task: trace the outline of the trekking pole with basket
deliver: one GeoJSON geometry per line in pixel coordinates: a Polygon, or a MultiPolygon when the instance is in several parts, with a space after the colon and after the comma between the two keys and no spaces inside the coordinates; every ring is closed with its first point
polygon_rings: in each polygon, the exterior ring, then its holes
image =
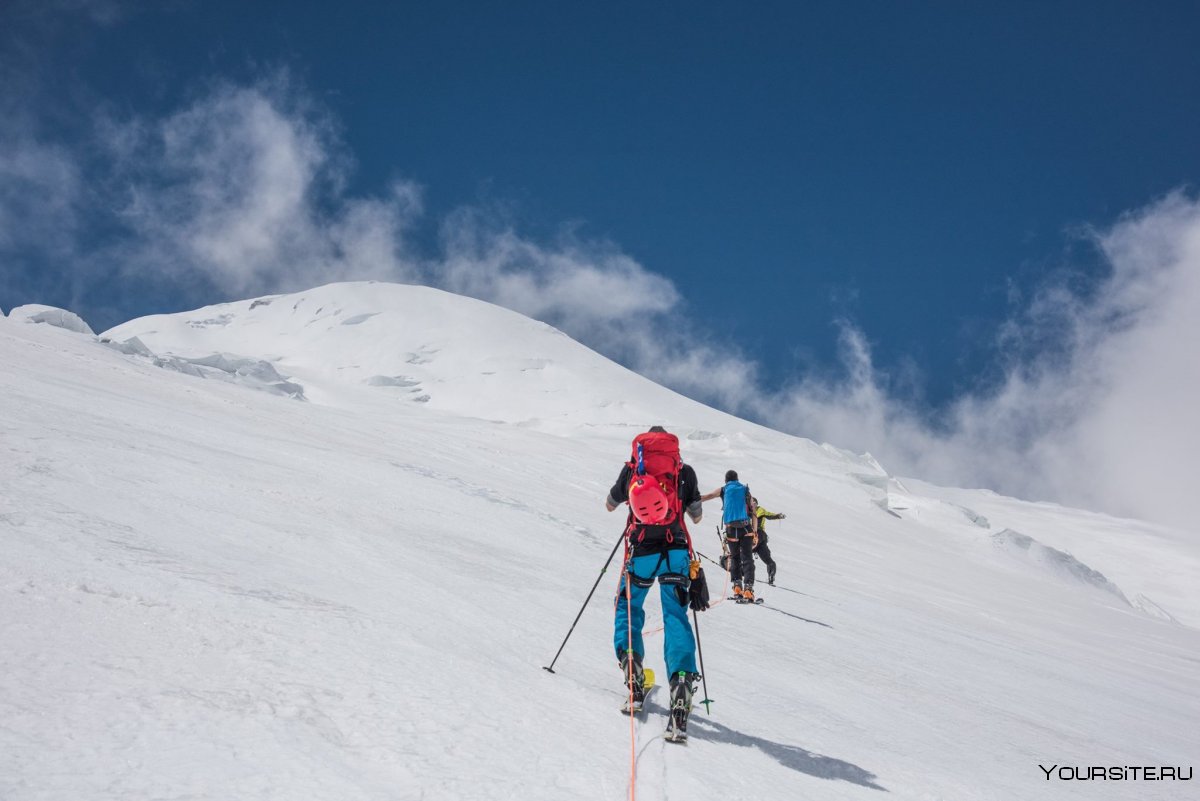
{"type": "Polygon", "coordinates": [[[553,667],[570,637],[613,558],[617,550],[625,539],[625,534],[623,533],[621,539],[617,542],[601,570],[592,588],[584,602],[554,658],[549,666],[543,666],[543,669],[555,674],[553,667]]]}

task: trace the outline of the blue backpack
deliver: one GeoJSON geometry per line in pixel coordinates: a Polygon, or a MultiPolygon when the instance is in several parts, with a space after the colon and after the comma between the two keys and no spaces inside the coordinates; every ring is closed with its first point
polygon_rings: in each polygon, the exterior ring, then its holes
{"type": "Polygon", "coordinates": [[[722,492],[723,512],[723,524],[727,527],[733,523],[749,522],[750,518],[748,507],[749,492],[748,486],[737,481],[726,482],[722,492]]]}

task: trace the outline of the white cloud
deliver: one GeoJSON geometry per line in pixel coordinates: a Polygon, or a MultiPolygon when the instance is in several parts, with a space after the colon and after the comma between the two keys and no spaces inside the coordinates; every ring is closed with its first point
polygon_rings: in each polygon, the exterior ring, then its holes
{"type": "Polygon", "coordinates": [[[482,298],[535,317],[552,320],[574,331],[607,329],[640,315],[655,315],[673,308],[681,299],[672,282],[652,273],[608,243],[582,241],[566,233],[554,246],[541,245],[522,237],[495,215],[476,209],[464,209],[450,216],[442,226],[443,258],[433,266],[433,279],[451,291],[482,298]]]}
{"type": "Polygon", "coordinates": [[[583,240],[566,231],[553,243],[538,243],[519,235],[497,210],[462,208],[441,222],[441,254],[421,257],[408,241],[423,212],[419,187],[398,181],[384,197],[352,197],[345,192],[351,162],[337,137],[335,125],[281,74],[252,86],[219,85],[186,108],[161,119],[104,120],[98,129],[112,171],[106,182],[120,194],[120,218],[129,235],[104,256],[130,277],[141,275],[185,285],[200,279],[233,297],[275,292],[340,280],[372,278],[404,282],[425,282],[497,303],[560,326],[583,338],[606,339],[627,320],[661,313],[677,305],[680,296],[671,281],[651,273],[610,243],[583,240]]]}
{"type": "Polygon", "coordinates": [[[36,250],[57,241],[76,254],[59,269],[84,286],[74,294],[86,296],[86,285],[119,274],[126,280],[146,279],[158,286],[208,286],[231,298],[302,288],[332,281],[369,278],[433,284],[504,305],[563,327],[580,338],[616,342],[626,322],[637,319],[639,325],[678,304],[680,296],[671,281],[649,272],[610,243],[582,239],[566,229],[553,243],[539,243],[522,236],[495,209],[463,208],[441,221],[441,253],[431,256],[416,254],[411,235],[423,216],[421,191],[415,184],[397,180],[379,197],[354,196],[345,191],[353,164],[339,138],[335,122],[281,71],[252,85],[217,84],[185,107],[161,117],[138,116],[119,119],[98,112],[94,141],[67,148],[32,142],[22,149],[9,148],[0,164],[5,190],[0,196],[0,248],[17,244],[5,240],[34,229],[20,244],[36,250]],[[81,241],[73,213],[86,183],[89,222],[106,233],[102,243],[81,241]],[[29,220],[45,221],[45,229],[24,225],[29,220]]]}
{"type": "Polygon", "coordinates": [[[420,192],[415,186],[398,181],[385,197],[353,198],[343,193],[345,167],[332,124],[315,111],[288,84],[286,76],[279,76],[252,87],[221,85],[189,107],[161,120],[134,120],[104,125],[101,132],[117,167],[115,182],[126,192],[121,217],[131,234],[121,245],[119,257],[125,271],[184,281],[200,277],[232,295],[292,289],[348,278],[415,279],[414,266],[404,250],[404,232],[420,212],[420,192]]]}
{"type": "Polygon", "coordinates": [[[1095,301],[1074,315],[1077,334],[1076,359],[1072,365],[1073,385],[1092,389],[1087,404],[1061,449],[1093,476],[1083,487],[1072,481],[1063,490],[1070,497],[1103,502],[1129,513],[1169,520],[1178,525],[1197,528],[1192,502],[1195,460],[1200,451],[1200,424],[1196,407],[1200,407],[1200,204],[1176,193],[1161,202],[1126,218],[1098,238],[1114,272],[1095,301]]]}
{"type": "Polygon", "coordinates": [[[1011,350],[1006,380],[994,391],[961,396],[941,426],[931,426],[915,408],[886,395],[861,335],[852,331],[846,335],[846,379],[837,383],[807,381],[777,397],[740,404],[778,426],[839,445],[873,452],[890,470],[953,485],[987,487],[1023,497],[1050,500],[1197,529],[1191,496],[1195,454],[1200,453],[1200,353],[1200,202],[1178,192],[1092,235],[1112,271],[1093,291],[1081,295],[1060,284],[1045,287],[1002,331],[1001,344],[1011,350]]]}
{"type": "Polygon", "coordinates": [[[24,244],[42,243],[54,247],[71,241],[77,224],[76,207],[80,191],[80,176],[76,165],[70,154],[57,147],[42,144],[20,136],[0,138],[0,249],[15,248],[24,244]]]}

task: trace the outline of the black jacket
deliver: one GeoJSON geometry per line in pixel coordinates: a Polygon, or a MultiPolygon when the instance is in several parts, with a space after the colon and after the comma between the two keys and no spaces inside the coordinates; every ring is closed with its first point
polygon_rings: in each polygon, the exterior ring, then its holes
{"type": "MultiPolygon", "coordinates": [[[[668,525],[649,525],[636,523],[630,514],[628,525],[633,524],[630,535],[631,555],[660,552],[665,549],[687,548],[687,537],[681,518],[668,525]]],[[[678,491],[682,509],[698,521],[702,512],[701,496],[696,475],[691,465],[683,464],[680,471],[678,491]]],[[[628,491],[633,468],[626,463],[609,493],[609,505],[615,507],[628,500],[628,491]]]]}

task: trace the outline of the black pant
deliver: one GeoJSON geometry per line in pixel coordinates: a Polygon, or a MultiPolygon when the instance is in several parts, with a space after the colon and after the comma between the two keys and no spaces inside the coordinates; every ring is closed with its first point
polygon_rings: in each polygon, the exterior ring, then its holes
{"type": "Polygon", "coordinates": [[[767,535],[765,531],[760,531],[759,535],[759,542],[757,547],[753,549],[753,553],[761,558],[768,569],[768,575],[774,575],[776,568],[776,564],[771,555],[768,545],[767,535]]]}
{"type": "Polygon", "coordinates": [[[731,523],[726,530],[726,538],[730,554],[729,567],[731,576],[734,584],[749,589],[753,586],[755,574],[755,567],[753,557],[754,544],[752,531],[748,528],[743,528],[731,523]]]}

